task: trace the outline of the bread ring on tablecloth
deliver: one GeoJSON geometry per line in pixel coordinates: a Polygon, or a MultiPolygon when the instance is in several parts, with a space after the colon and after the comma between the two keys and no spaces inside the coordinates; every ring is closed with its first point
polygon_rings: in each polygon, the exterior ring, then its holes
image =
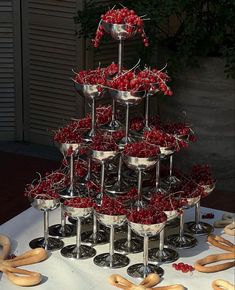
{"type": "Polygon", "coordinates": [[[209,235],[208,238],[208,242],[217,247],[230,252],[235,252],[235,245],[229,241],[225,239],[220,236],[213,235],[209,235]]]}
{"type": "Polygon", "coordinates": [[[198,260],[194,265],[195,270],[200,271],[198,272],[210,273],[222,271],[230,268],[235,266],[235,260],[235,253],[224,253],[222,254],[217,254],[209,255],[204,258],[198,260]],[[234,261],[230,262],[223,263],[221,264],[217,264],[213,266],[205,266],[208,264],[214,263],[220,261],[227,260],[231,260],[229,259],[233,259],[234,261]]]}
{"type": "Polygon", "coordinates": [[[223,213],[222,219],[214,222],[214,227],[219,228],[223,228],[229,224],[235,221],[235,215],[233,214],[225,213],[224,215],[223,213]]]}
{"type": "Polygon", "coordinates": [[[235,286],[229,282],[225,280],[219,279],[215,280],[212,283],[212,288],[215,290],[235,290],[235,286]]]}
{"type": "Polygon", "coordinates": [[[227,225],[224,229],[224,233],[232,236],[235,236],[235,222],[230,223],[232,224],[227,225]]]}

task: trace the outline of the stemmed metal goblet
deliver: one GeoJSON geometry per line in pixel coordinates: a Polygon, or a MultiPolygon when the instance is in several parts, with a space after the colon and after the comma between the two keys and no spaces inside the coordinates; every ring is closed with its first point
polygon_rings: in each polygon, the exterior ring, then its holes
{"type": "MultiPolygon", "coordinates": [[[[207,223],[200,221],[200,198],[199,200],[195,205],[195,221],[190,222],[186,223],[187,228],[187,232],[197,236],[203,235],[207,235],[211,233],[214,229],[213,226],[207,223]]],[[[213,191],[215,187],[215,183],[211,183],[213,184],[205,185],[201,185],[201,186],[204,190],[204,192],[208,195],[213,191]]]]}
{"type": "MultiPolygon", "coordinates": [[[[104,29],[106,33],[110,34],[112,38],[119,41],[118,52],[118,72],[119,74],[122,70],[123,66],[123,56],[124,44],[124,40],[132,38],[136,33],[137,31],[137,27],[135,26],[131,26],[127,24],[116,24],[108,23],[104,21],[103,20],[101,24],[104,29]]],[[[113,101],[112,102],[112,118],[110,123],[106,126],[104,127],[109,131],[115,131],[119,130],[122,126],[120,122],[117,120],[116,111],[116,100],[114,96],[112,96],[113,101]]]]}
{"type": "Polygon", "coordinates": [[[30,241],[29,245],[32,249],[37,248],[43,248],[50,251],[57,250],[61,249],[64,245],[63,241],[60,240],[60,239],[49,237],[48,226],[49,228],[49,211],[51,211],[57,208],[60,204],[60,198],[45,197],[41,198],[36,196],[37,197],[29,197],[29,200],[31,204],[35,209],[43,211],[44,217],[44,237],[37,238],[30,241]]]}
{"type": "MultiPolygon", "coordinates": [[[[118,151],[107,151],[91,150],[91,158],[101,163],[101,175],[100,188],[100,192],[96,198],[97,203],[100,204],[102,201],[103,196],[105,187],[104,188],[105,172],[105,162],[113,158],[117,155],[118,151]]],[[[95,214],[93,216],[93,229],[91,233],[90,231],[82,233],[82,241],[86,243],[88,243],[94,245],[107,242],[107,238],[105,232],[101,231],[98,230],[98,227],[97,218],[95,214]]]]}
{"type": "Polygon", "coordinates": [[[59,193],[62,198],[73,198],[78,196],[79,195],[79,191],[76,187],[74,183],[74,158],[77,153],[77,151],[79,148],[80,144],[76,143],[63,143],[61,144],[60,145],[60,150],[64,156],[66,156],[68,151],[70,151],[69,158],[69,176],[70,180],[68,188],[67,188],[60,192],[59,193]]]}
{"type": "Polygon", "coordinates": [[[190,197],[186,198],[187,200],[187,205],[183,206],[183,207],[180,214],[180,227],[179,234],[174,234],[167,237],[167,244],[178,249],[185,249],[194,247],[197,243],[197,239],[195,238],[191,235],[184,232],[184,210],[194,206],[200,199],[200,195],[195,197],[190,197]]]}
{"type": "Polygon", "coordinates": [[[64,210],[68,216],[73,217],[71,218],[76,219],[77,233],[76,240],[76,244],[65,246],[61,251],[61,255],[67,258],[81,259],[85,259],[93,257],[96,253],[95,249],[89,246],[81,244],[81,219],[87,217],[92,213],[93,209],[92,207],[79,208],[77,207],[62,205],[64,206],[64,210]]]}
{"type": "Polygon", "coordinates": [[[91,142],[93,137],[95,136],[96,130],[96,100],[101,99],[103,96],[103,88],[101,91],[99,85],[80,84],[75,81],[74,80],[75,87],[77,91],[80,95],[86,99],[91,100],[91,130],[85,133],[84,132],[83,138],[85,141],[90,142],[91,142]]]}
{"type": "MultiPolygon", "coordinates": [[[[149,254],[149,261],[155,262],[166,263],[171,263],[177,260],[179,256],[179,255],[175,250],[168,247],[164,247],[165,231],[165,226],[164,226],[160,233],[160,236],[159,249],[154,248],[150,249],[149,254]]],[[[170,221],[176,218],[179,214],[177,210],[172,210],[168,211],[164,211],[167,217],[167,221],[170,221]]]]}
{"type": "Polygon", "coordinates": [[[135,278],[144,278],[148,276],[148,274],[152,273],[156,273],[160,276],[164,275],[164,270],[160,267],[156,265],[148,263],[148,249],[149,237],[151,237],[157,235],[163,228],[165,224],[164,222],[155,224],[147,224],[135,223],[128,220],[128,222],[133,231],[137,234],[143,237],[144,237],[144,246],[143,259],[143,263],[135,264],[127,268],[127,274],[135,278]]]}
{"type": "Polygon", "coordinates": [[[155,165],[158,161],[158,155],[147,157],[134,157],[123,154],[123,159],[126,165],[130,168],[134,170],[138,170],[138,199],[134,205],[138,208],[144,207],[144,206],[142,195],[142,173],[146,170],[148,170],[155,166],[155,165]]]}
{"type": "Polygon", "coordinates": [[[129,258],[124,255],[118,253],[114,253],[114,229],[123,225],[126,220],[126,215],[109,215],[100,213],[96,211],[95,214],[100,223],[101,223],[105,226],[110,228],[110,236],[109,253],[104,253],[96,256],[93,261],[98,266],[106,268],[114,268],[112,269],[120,268],[124,267],[128,265],[130,261],[129,258]]]}
{"type": "Polygon", "coordinates": [[[111,89],[110,87],[109,91],[112,97],[118,102],[122,105],[125,105],[126,107],[125,128],[125,136],[121,139],[119,143],[119,147],[122,148],[128,143],[135,141],[134,139],[129,136],[129,114],[130,106],[132,105],[136,105],[140,104],[142,100],[145,96],[146,91],[137,91],[133,92],[127,91],[120,91],[115,89],[111,89]]]}

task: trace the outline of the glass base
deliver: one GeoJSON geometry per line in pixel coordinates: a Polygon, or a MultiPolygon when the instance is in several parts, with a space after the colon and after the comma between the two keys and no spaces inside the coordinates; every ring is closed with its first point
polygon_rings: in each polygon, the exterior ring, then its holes
{"type": "Polygon", "coordinates": [[[157,248],[153,248],[149,250],[149,261],[155,262],[166,263],[171,263],[179,259],[179,254],[174,250],[170,248],[164,247],[163,251],[161,253],[157,248]]]}
{"type": "Polygon", "coordinates": [[[168,177],[163,181],[166,185],[171,186],[171,185],[175,185],[181,181],[175,176],[170,176],[168,177]]]}
{"type": "Polygon", "coordinates": [[[125,255],[127,254],[138,253],[143,251],[143,240],[135,238],[132,238],[130,242],[130,246],[128,248],[128,243],[127,239],[121,239],[114,242],[114,249],[118,252],[125,255]]]}
{"type": "Polygon", "coordinates": [[[151,273],[155,273],[162,277],[164,273],[164,270],[160,267],[152,264],[148,264],[145,268],[143,263],[138,263],[140,264],[135,264],[129,267],[128,266],[127,272],[129,276],[136,278],[145,278],[151,273]]]}
{"type": "Polygon", "coordinates": [[[122,181],[120,185],[117,181],[113,186],[105,190],[107,193],[115,196],[124,195],[128,192],[129,188],[130,187],[123,182],[122,181]]]}
{"type": "Polygon", "coordinates": [[[176,235],[171,235],[167,237],[167,244],[168,244],[173,247],[179,249],[185,249],[195,247],[197,244],[197,239],[192,236],[193,235],[185,234],[180,238],[179,234],[174,234],[176,235]]]}
{"type": "Polygon", "coordinates": [[[198,223],[200,224],[196,224],[195,222],[190,222],[186,223],[186,231],[190,233],[191,234],[200,236],[203,235],[209,235],[210,233],[214,231],[214,230],[213,226],[207,223],[201,222],[198,223]]]}
{"type": "Polygon", "coordinates": [[[97,255],[93,260],[94,264],[100,267],[105,268],[109,268],[114,269],[126,267],[130,262],[129,258],[124,255],[123,255],[116,253],[112,254],[112,260],[111,257],[109,253],[102,253],[104,254],[97,255]]]}
{"type": "Polygon", "coordinates": [[[57,224],[49,227],[49,235],[59,238],[61,238],[72,237],[76,235],[76,227],[73,225],[67,224],[62,228],[61,224],[57,224]]]}
{"type": "Polygon", "coordinates": [[[112,120],[107,124],[100,127],[103,129],[104,129],[109,132],[114,132],[122,129],[123,127],[123,125],[117,120],[112,120]]]}
{"type": "Polygon", "coordinates": [[[74,188],[72,189],[68,188],[64,190],[59,193],[59,194],[62,198],[67,199],[77,197],[81,196],[80,195],[80,191],[78,189],[74,188]]]}
{"type": "Polygon", "coordinates": [[[109,240],[107,234],[103,231],[98,231],[95,236],[92,231],[88,231],[81,234],[81,238],[82,242],[87,244],[91,246],[94,246],[98,244],[104,244],[108,243],[109,240]]]}
{"type": "Polygon", "coordinates": [[[30,248],[34,249],[37,248],[44,248],[46,250],[50,251],[59,250],[63,248],[64,244],[64,242],[59,239],[55,238],[48,237],[48,243],[49,244],[45,245],[45,241],[44,237],[39,237],[41,238],[38,238],[31,240],[29,244],[30,248]]]}
{"type": "Polygon", "coordinates": [[[69,245],[65,247],[61,250],[61,255],[67,258],[76,259],[87,259],[95,256],[96,255],[96,251],[94,248],[84,245],[80,245],[80,246],[78,249],[76,245],[69,245]]]}

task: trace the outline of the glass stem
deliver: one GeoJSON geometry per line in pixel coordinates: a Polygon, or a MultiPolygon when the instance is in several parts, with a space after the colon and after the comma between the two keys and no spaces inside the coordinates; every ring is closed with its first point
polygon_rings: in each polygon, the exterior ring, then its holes
{"type": "Polygon", "coordinates": [[[77,218],[77,223],[76,221],[77,229],[76,244],[77,259],[78,258],[80,258],[80,254],[81,238],[81,222],[80,218],[77,218]]]}
{"type": "Polygon", "coordinates": [[[160,233],[159,249],[159,253],[160,257],[163,255],[164,245],[164,240],[165,232],[165,228],[163,228],[160,233]]]}
{"type": "Polygon", "coordinates": [[[145,103],[145,128],[149,128],[149,95],[147,92],[145,103]]]}
{"type": "Polygon", "coordinates": [[[174,154],[170,155],[170,179],[172,177],[173,165],[173,155],[174,154]]]}
{"type": "Polygon", "coordinates": [[[184,210],[182,210],[182,213],[180,215],[180,227],[179,236],[180,240],[182,240],[184,235],[184,210]]]}
{"type": "Polygon", "coordinates": [[[93,241],[95,244],[97,237],[97,218],[95,214],[93,212],[93,241]]]}
{"type": "Polygon", "coordinates": [[[142,171],[140,170],[138,170],[138,209],[142,203],[142,171]]]}
{"type": "Polygon", "coordinates": [[[70,192],[71,196],[73,194],[74,182],[73,178],[74,176],[74,165],[73,152],[70,157],[70,192]]]}
{"type": "Polygon", "coordinates": [[[147,270],[148,264],[148,237],[146,234],[144,237],[144,246],[143,257],[144,273],[144,277],[142,278],[146,278],[146,277],[148,274],[148,268],[147,270]]]}
{"type": "Polygon", "coordinates": [[[197,227],[200,223],[200,201],[198,201],[195,205],[195,223],[197,227]]]}
{"type": "Polygon", "coordinates": [[[119,157],[118,170],[118,178],[117,183],[119,187],[120,190],[121,182],[121,178],[122,164],[122,157],[121,153],[119,157]]]}
{"type": "Polygon", "coordinates": [[[125,141],[126,145],[128,143],[129,131],[129,104],[126,104],[126,118],[125,133],[125,141]]]}
{"type": "Polygon", "coordinates": [[[61,231],[63,232],[65,229],[66,221],[66,217],[63,209],[63,205],[61,203],[61,231]]]}
{"type": "Polygon", "coordinates": [[[48,235],[49,219],[49,214],[48,210],[45,210],[44,213],[44,247],[46,251],[48,248],[48,241],[49,233],[48,235]]]}
{"type": "Polygon", "coordinates": [[[160,178],[160,158],[158,155],[158,159],[156,165],[156,186],[155,184],[156,188],[156,191],[158,191],[160,178]]]}
{"type": "Polygon", "coordinates": [[[91,177],[91,159],[92,158],[88,157],[88,164],[87,173],[86,178],[85,176],[86,181],[90,181],[91,177]]]}
{"type": "Polygon", "coordinates": [[[123,57],[124,43],[122,39],[119,40],[118,55],[118,72],[120,73],[122,69],[123,61],[123,57]]]}
{"type": "Polygon", "coordinates": [[[92,120],[90,121],[92,121],[91,128],[91,136],[94,136],[95,135],[95,131],[96,121],[95,122],[96,118],[96,101],[94,97],[92,99],[92,109],[91,116],[92,120]]]}
{"type": "Polygon", "coordinates": [[[101,202],[102,202],[104,191],[104,186],[105,172],[105,163],[103,160],[101,163],[101,191],[100,196],[101,202]]]}
{"type": "Polygon", "coordinates": [[[109,246],[110,262],[110,268],[112,268],[113,264],[114,247],[114,229],[113,225],[111,225],[110,230],[110,242],[109,246]]]}
{"type": "Polygon", "coordinates": [[[110,120],[115,121],[116,119],[116,102],[114,98],[112,100],[112,119],[110,120]]]}
{"type": "Polygon", "coordinates": [[[128,251],[126,252],[130,252],[131,246],[131,238],[132,240],[131,228],[129,224],[128,224],[127,239],[127,247],[128,251]]]}

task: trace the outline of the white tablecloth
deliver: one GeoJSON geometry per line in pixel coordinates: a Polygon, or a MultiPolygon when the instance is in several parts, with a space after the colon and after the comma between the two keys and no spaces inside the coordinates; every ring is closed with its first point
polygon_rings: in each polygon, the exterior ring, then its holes
{"type": "MultiPolygon", "coordinates": [[[[83,260],[72,260],[64,258],[60,254],[60,250],[52,253],[47,260],[35,265],[25,266],[25,269],[40,272],[43,276],[43,280],[41,284],[35,287],[35,289],[44,290],[50,290],[54,289],[59,290],[113,290],[118,288],[109,285],[107,280],[111,273],[116,273],[122,275],[133,282],[139,283],[140,280],[129,277],[126,272],[127,267],[125,268],[113,270],[100,268],[93,264],[93,259],[83,260]]],[[[28,242],[32,239],[43,235],[43,217],[42,212],[37,211],[36,209],[30,208],[4,224],[0,226],[0,233],[5,234],[11,238],[12,242],[12,251],[17,255],[29,250],[28,242]]],[[[204,290],[211,289],[211,282],[215,279],[224,279],[234,283],[234,267],[225,271],[207,274],[194,271],[193,274],[176,271],[171,264],[165,264],[161,267],[166,271],[160,284],[161,286],[179,283],[184,285],[189,290],[204,290]]],[[[210,254],[222,253],[224,251],[209,245],[206,241],[206,237],[198,237],[199,244],[194,248],[180,251],[180,259],[175,263],[183,262],[193,265],[196,260],[210,254]]],[[[5,290],[13,290],[21,288],[10,283],[5,276],[0,273],[0,289],[5,290]]],[[[60,210],[58,209],[50,213],[50,225],[59,223],[60,215],[60,210]]],[[[129,255],[131,265],[142,261],[142,253],[129,255]]],[[[220,219],[224,212],[216,210],[201,208],[201,212],[213,212],[215,215],[215,219],[220,219]]],[[[97,254],[108,252],[108,244],[95,247],[97,254]]],[[[194,213],[193,209],[186,210],[186,221],[192,220],[194,213]]],[[[214,234],[220,234],[227,239],[234,242],[234,238],[224,234],[220,229],[216,229],[214,234]]],[[[75,237],[64,239],[65,245],[75,244],[75,237]]],[[[214,220],[205,220],[206,222],[213,223],[214,220]]],[[[28,289],[25,286],[20,289],[28,289]]]]}

